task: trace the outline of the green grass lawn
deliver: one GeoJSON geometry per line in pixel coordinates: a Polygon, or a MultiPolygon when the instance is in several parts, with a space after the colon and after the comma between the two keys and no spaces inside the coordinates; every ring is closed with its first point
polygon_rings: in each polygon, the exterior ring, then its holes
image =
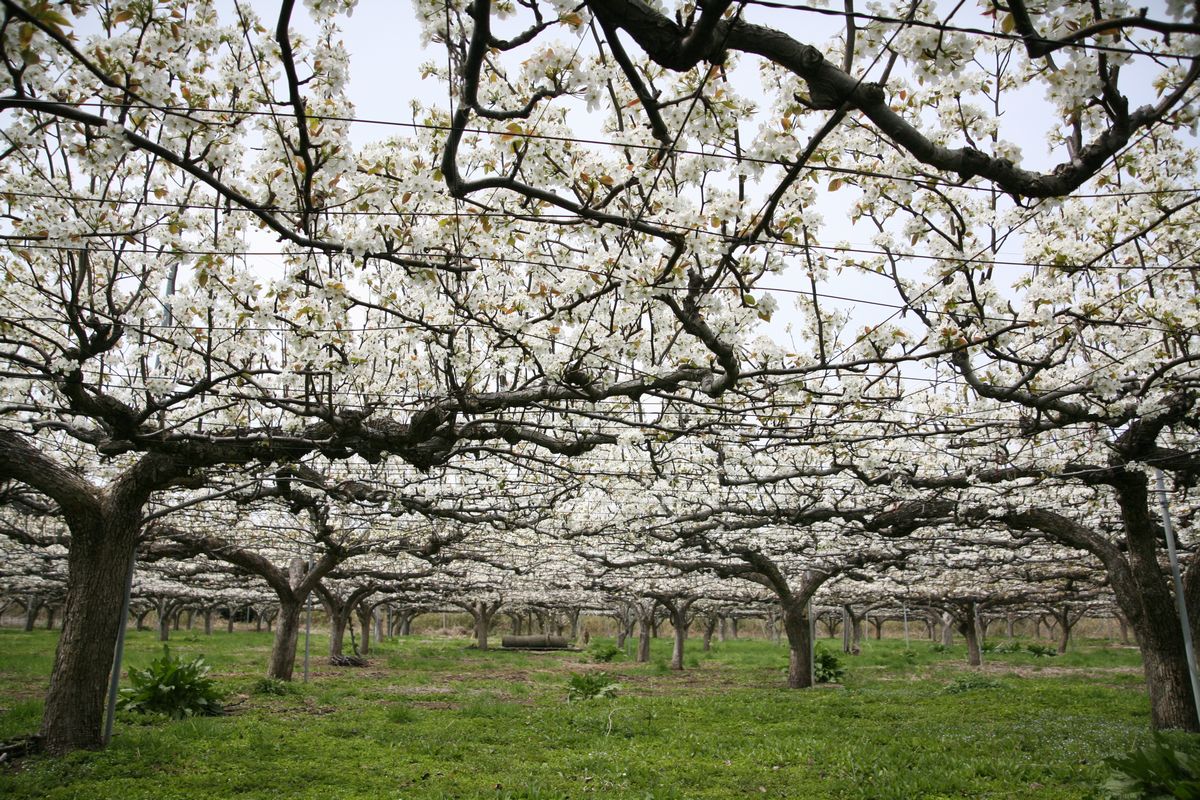
{"type": "MultiPolygon", "coordinates": [[[[866,641],[862,656],[842,658],[848,669],[841,685],[799,692],[785,689],[786,648],[745,639],[718,644],[707,654],[693,641],[684,673],[666,671],[670,640],[655,640],[652,664],[593,664],[581,653],[477,652],[464,640],[399,638],[374,647],[368,668],[334,668],[316,657],[310,682],[284,695],[255,694],[254,685],[264,672],[271,635],[223,631],[211,635],[177,632],[170,646],[179,655],[205,654],[232,706],[229,716],[178,721],[121,713],[110,749],[54,759],[34,757],[0,770],[0,797],[57,799],[334,798],[731,798],[755,795],[776,798],[1087,798],[1106,772],[1100,760],[1149,741],[1148,710],[1137,651],[1086,641],[1065,657],[1037,659],[1028,654],[990,655],[978,681],[965,666],[962,647],[935,653],[926,642],[866,641]],[[566,685],[572,671],[605,670],[622,685],[616,698],[566,703],[566,685]]],[[[0,741],[35,731],[55,643],[53,632],[0,630],[0,741]]],[[[152,632],[129,633],[127,663],[142,667],[162,652],[152,632]]],[[[313,642],[313,654],[326,652],[322,637],[313,642]]]]}

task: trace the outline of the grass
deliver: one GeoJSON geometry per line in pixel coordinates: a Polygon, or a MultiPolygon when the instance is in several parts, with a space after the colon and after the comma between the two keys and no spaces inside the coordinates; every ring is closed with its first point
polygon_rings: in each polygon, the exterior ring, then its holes
{"type": "MultiPolygon", "coordinates": [[[[1104,775],[1101,759],[1149,741],[1148,710],[1136,651],[1087,641],[1065,657],[1036,659],[1023,653],[987,657],[981,681],[966,669],[962,646],[935,654],[925,642],[866,641],[861,657],[841,657],[848,670],[840,686],[795,692],[783,688],[786,649],[768,642],[744,640],[716,644],[705,654],[693,640],[684,673],[665,670],[670,640],[653,641],[652,662],[593,664],[586,653],[476,652],[464,640],[394,639],[373,647],[370,667],[338,670],[315,658],[311,682],[284,693],[260,691],[270,634],[173,635],[172,651],[185,657],[203,653],[237,712],[229,717],[179,720],[121,714],[110,749],[58,759],[32,758],[0,771],[0,796],[10,799],[267,798],[633,798],[726,798],[751,794],[780,798],[1087,798],[1104,775]],[[566,703],[570,674],[602,669],[623,686],[617,698],[566,703]]],[[[0,630],[0,740],[31,733],[37,725],[54,644],[54,633],[0,630]]],[[[151,633],[130,633],[128,663],[142,667],[161,651],[151,633]]],[[[325,652],[322,638],[312,652],[325,652]]]]}

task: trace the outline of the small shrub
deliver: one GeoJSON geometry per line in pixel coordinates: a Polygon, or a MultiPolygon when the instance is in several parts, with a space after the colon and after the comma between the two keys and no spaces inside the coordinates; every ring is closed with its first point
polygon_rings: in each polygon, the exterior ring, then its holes
{"type": "Polygon", "coordinates": [[[221,695],[213,680],[207,676],[211,669],[201,655],[187,662],[172,655],[165,644],[163,655],[154,661],[145,669],[129,668],[131,687],[121,690],[118,706],[122,709],[145,713],[161,713],[177,719],[193,716],[222,714],[221,695]]]}
{"type": "Polygon", "coordinates": [[[997,651],[999,646],[997,642],[993,641],[985,641],[980,644],[980,649],[982,653],[993,653],[997,651]]]}
{"type": "Polygon", "coordinates": [[[998,688],[1001,684],[996,680],[980,674],[968,673],[957,677],[943,688],[944,694],[958,694],[976,690],[998,688]]]}
{"type": "Polygon", "coordinates": [[[668,663],[664,657],[656,657],[651,664],[651,672],[658,675],[664,675],[671,671],[670,670],[668,663]]]}
{"type": "Polygon", "coordinates": [[[910,648],[906,648],[900,652],[900,657],[906,664],[911,665],[916,664],[918,660],[918,654],[916,650],[910,648]]]}
{"type": "Polygon", "coordinates": [[[279,696],[291,695],[299,693],[299,688],[290,682],[268,677],[264,677],[255,682],[251,688],[252,694],[279,696]]]}
{"type": "Polygon", "coordinates": [[[845,675],[845,669],[835,654],[820,647],[816,647],[814,654],[814,666],[813,673],[816,683],[837,683],[845,675]]]}
{"type": "Polygon", "coordinates": [[[1127,800],[1179,798],[1183,799],[1200,798],[1200,737],[1190,737],[1173,741],[1160,736],[1150,745],[1133,751],[1127,755],[1108,758],[1104,762],[1113,772],[1101,787],[1101,797],[1111,800],[1127,800]]]}
{"type": "Polygon", "coordinates": [[[621,649],[612,644],[606,644],[596,643],[591,646],[588,651],[589,658],[594,662],[601,663],[607,663],[611,662],[619,656],[623,654],[621,649]]]}
{"type": "Polygon", "coordinates": [[[1047,657],[1055,657],[1057,653],[1056,649],[1053,647],[1036,643],[1031,643],[1026,645],[1025,649],[1036,658],[1047,657]]]}
{"type": "Polygon", "coordinates": [[[947,646],[942,643],[938,642],[930,645],[931,652],[938,653],[943,653],[947,652],[947,646]]]}
{"type": "Polygon", "coordinates": [[[1021,643],[1014,640],[1011,640],[999,643],[994,647],[994,652],[998,654],[1012,654],[1021,652],[1025,649],[1021,643]]]}
{"type": "Polygon", "coordinates": [[[606,673],[599,672],[595,673],[572,673],[567,685],[567,702],[573,702],[599,698],[606,698],[615,697],[620,685],[612,680],[606,673]]]}

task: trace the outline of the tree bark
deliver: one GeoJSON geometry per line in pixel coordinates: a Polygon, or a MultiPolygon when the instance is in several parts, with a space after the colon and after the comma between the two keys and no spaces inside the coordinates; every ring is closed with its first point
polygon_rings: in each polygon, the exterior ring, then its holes
{"type": "Polygon", "coordinates": [[[959,631],[963,636],[967,646],[968,662],[969,666],[978,667],[982,665],[982,653],[979,632],[978,617],[973,602],[957,620],[959,631]]]}
{"type": "Polygon", "coordinates": [[[788,687],[794,689],[811,688],[813,684],[813,651],[812,628],[807,609],[807,600],[793,600],[783,602],[783,623],[789,649],[788,687]]]}
{"type": "Polygon", "coordinates": [[[303,603],[294,600],[281,597],[279,610],[276,621],[274,641],[267,672],[269,678],[286,681],[292,680],[294,669],[303,603]]]}
{"type": "Polygon", "coordinates": [[[61,754],[77,749],[96,749],[103,746],[102,727],[105,697],[118,628],[126,578],[133,558],[140,517],[140,503],[135,509],[112,508],[88,525],[78,521],[70,525],[72,537],[68,558],[68,589],[63,618],[63,630],[56,653],[40,734],[45,749],[52,754],[61,754]]]}
{"type": "Polygon", "coordinates": [[[478,649],[485,651],[489,649],[489,618],[484,614],[478,614],[474,620],[474,633],[478,649]]]}
{"type": "Polygon", "coordinates": [[[35,626],[37,617],[42,605],[42,601],[38,598],[34,596],[30,596],[26,601],[26,609],[24,627],[24,632],[32,632],[35,626]]]}
{"type": "Polygon", "coordinates": [[[638,640],[636,662],[641,663],[649,662],[652,632],[653,620],[645,615],[639,617],[638,640]]]}
{"type": "Polygon", "coordinates": [[[358,618],[360,628],[361,644],[359,654],[365,656],[369,654],[371,639],[371,625],[373,613],[373,609],[365,602],[361,602],[356,607],[355,614],[358,618]]]}
{"type": "Polygon", "coordinates": [[[172,617],[172,605],[167,599],[163,598],[157,601],[158,633],[160,642],[168,642],[170,633],[170,625],[172,617]]]}
{"type": "Polygon", "coordinates": [[[706,616],[703,634],[702,648],[705,653],[711,651],[712,639],[718,624],[718,618],[714,615],[710,614],[706,616]]]}

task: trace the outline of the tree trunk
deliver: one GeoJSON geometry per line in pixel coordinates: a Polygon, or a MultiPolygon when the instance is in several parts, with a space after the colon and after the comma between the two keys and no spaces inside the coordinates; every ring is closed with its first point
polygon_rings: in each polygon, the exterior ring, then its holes
{"type": "Polygon", "coordinates": [[[369,654],[371,637],[371,623],[372,611],[363,603],[357,607],[356,612],[359,621],[361,637],[361,646],[359,654],[365,656],[369,654]]]}
{"type": "Polygon", "coordinates": [[[286,681],[292,680],[296,656],[301,617],[302,603],[292,599],[285,600],[281,598],[281,603],[278,615],[273,647],[268,668],[268,677],[286,681]]]}
{"type": "Polygon", "coordinates": [[[344,608],[330,609],[328,613],[330,630],[329,637],[329,653],[330,657],[342,655],[346,627],[350,616],[349,610],[344,608]]]}
{"type": "Polygon", "coordinates": [[[720,618],[718,636],[720,642],[725,642],[729,635],[729,619],[723,615],[720,618]]]}
{"type": "Polygon", "coordinates": [[[30,595],[26,602],[26,611],[24,627],[24,632],[32,632],[35,626],[36,620],[42,604],[40,600],[30,595]]]}
{"type": "Polygon", "coordinates": [[[736,640],[739,635],[739,620],[737,617],[733,617],[730,621],[730,634],[731,638],[736,640]]]}
{"type": "Polygon", "coordinates": [[[1120,637],[1122,645],[1129,645],[1129,627],[1127,621],[1124,616],[1117,614],[1117,620],[1119,625],[1120,637]]]}
{"type": "Polygon", "coordinates": [[[214,610],[211,606],[207,606],[203,609],[204,627],[204,634],[207,636],[212,634],[212,619],[214,610]]]}
{"type": "Polygon", "coordinates": [[[950,614],[944,613],[942,616],[941,625],[942,645],[949,647],[953,644],[953,622],[950,614]]]}
{"type": "Polygon", "coordinates": [[[694,600],[690,599],[675,600],[673,607],[669,607],[671,620],[674,631],[672,658],[670,667],[674,670],[684,670],[684,652],[690,623],[689,616],[689,611],[694,600]]]}
{"type": "Polygon", "coordinates": [[[706,618],[703,635],[703,642],[702,647],[704,652],[709,652],[711,649],[712,639],[718,623],[717,617],[709,614],[706,618]]]}
{"type": "Polygon", "coordinates": [[[46,607],[46,621],[45,626],[46,630],[53,630],[55,625],[57,612],[57,607],[53,605],[47,604],[46,607]]]}
{"type": "Polygon", "coordinates": [[[677,670],[682,671],[684,668],[684,654],[686,642],[688,635],[688,627],[687,623],[682,621],[677,623],[673,621],[674,632],[672,658],[670,666],[672,670],[677,670]]]}
{"type": "Polygon", "coordinates": [[[227,623],[227,633],[234,633],[235,614],[235,610],[231,607],[229,611],[227,623]]]}
{"type": "Polygon", "coordinates": [[[400,624],[400,636],[411,636],[411,625],[415,615],[408,613],[403,613],[400,624]]]}
{"type": "Polygon", "coordinates": [[[1070,624],[1063,624],[1060,629],[1060,635],[1058,641],[1056,650],[1058,655],[1064,655],[1067,651],[1071,635],[1072,627],[1070,624]]]}
{"type": "Polygon", "coordinates": [[[650,650],[653,622],[644,615],[639,619],[638,640],[636,662],[641,663],[649,662],[650,658],[650,650]]]}
{"type": "Polygon", "coordinates": [[[489,620],[486,614],[481,612],[474,615],[474,630],[477,648],[483,651],[488,650],[489,645],[488,641],[489,631],[489,620]]]}
{"type": "Polygon", "coordinates": [[[133,560],[141,508],[114,508],[110,500],[106,513],[85,523],[70,520],[71,544],[68,555],[68,590],[63,611],[63,629],[57,648],[40,731],[43,747],[53,755],[77,749],[95,749],[103,746],[102,726],[107,686],[119,627],[122,623],[121,610],[127,576],[133,560]]]}
{"type": "Polygon", "coordinates": [[[1014,617],[1012,614],[1008,614],[1005,619],[1006,625],[1005,631],[1007,640],[1015,638],[1014,625],[1015,627],[1014,617]]]}
{"type": "Polygon", "coordinates": [[[883,626],[886,620],[879,616],[875,616],[871,621],[873,628],[875,640],[882,640],[882,634],[883,626]]]}
{"type": "MultiPolygon", "coordinates": [[[[193,629],[194,615],[194,609],[188,608],[186,612],[186,628],[189,632],[193,629]]],[[[175,629],[179,630],[179,621],[178,616],[176,616],[175,623],[175,629]]]]}
{"type": "Polygon", "coordinates": [[[168,601],[164,599],[158,601],[157,606],[159,642],[167,642],[169,638],[171,621],[172,616],[171,607],[168,601]]]}
{"type": "Polygon", "coordinates": [[[973,603],[957,621],[959,631],[963,636],[967,645],[968,661],[969,666],[978,667],[982,665],[982,653],[980,643],[978,616],[973,603]]]}
{"type": "Polygon", "coordinates": [[[788,641],[789,651],[788,687],[794,689],[809,688],[813,687],[813,644],[811,623],[806,609],[807,603],[794,600],[783,604],[783,624],[788,641]]]}

